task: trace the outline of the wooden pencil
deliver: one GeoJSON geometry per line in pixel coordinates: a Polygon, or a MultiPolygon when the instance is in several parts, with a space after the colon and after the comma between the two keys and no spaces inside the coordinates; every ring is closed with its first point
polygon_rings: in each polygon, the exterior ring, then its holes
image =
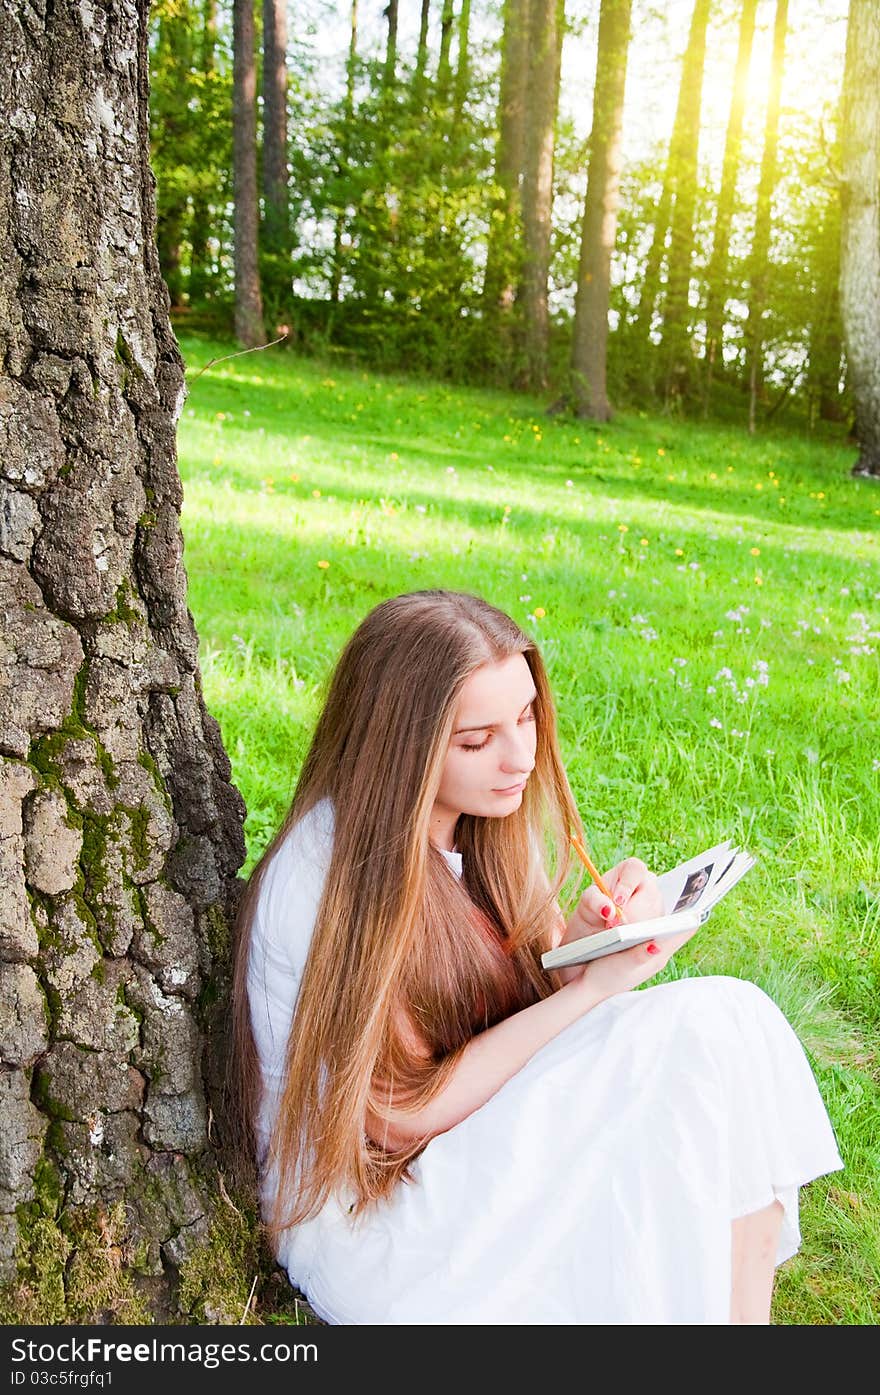
{"type": "Polygon", "coordinates": [[[626,918],[620,907],[616,905],[613,895],[605,883],[601,875],[589,856],[581,840],[576,834],[572,833],[570,837],[570,841],[575,851],[600,891],[606,896],[622,922],[626,923],[626,918]]]}

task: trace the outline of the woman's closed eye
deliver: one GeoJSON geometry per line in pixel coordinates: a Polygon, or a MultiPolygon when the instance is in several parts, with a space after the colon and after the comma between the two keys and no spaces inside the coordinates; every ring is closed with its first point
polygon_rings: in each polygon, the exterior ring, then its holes
{"type": "MultiPolygon", "coordinates": [[[[491,729],[482,741],[473,743],[462,743],[459,749],[466,751],[476,751],[484,749],[487,745],[492,735],[491,729]]],[[[519,719],[519,724],[535,721],[535,714],[533,705],[531,703],[519,719]]]]}

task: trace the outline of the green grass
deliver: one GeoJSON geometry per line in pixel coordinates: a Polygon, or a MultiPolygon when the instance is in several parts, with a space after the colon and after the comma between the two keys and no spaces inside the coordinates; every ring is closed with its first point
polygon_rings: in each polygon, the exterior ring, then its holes
{"type": "Polygon", "coordinates": [[[632,852],[660,871],[728,835],[756,851],[760,864],[667,969],[666,976],[717,973],[749,976],[774,997],[802,1037],[832,1116],[847,1169],[802,1191],[803,1250],[779,1272],[773,1312],[776,1323],[876,1323],[880,1318],[880,1099],[877,1048],[880,1019],[880,529],[880,485],[848,476],[854,449],[836,440],[743,432],[634,413],[603,427],[543,416],[541,404],[522,397],[336,368],[269,350],[199,369],[235,346],[189,338],[182,341],[191,388],[179,429],[187,568],[208,706],[220,723],[236,781],[247,802],[248,871],[285,811],[330,668],[345,639],[374,604],[401,591],[439,585],[475,591],[511,613],[540,643],[557,696],[563,753],[596,860],[605,866],[632,852]]]}

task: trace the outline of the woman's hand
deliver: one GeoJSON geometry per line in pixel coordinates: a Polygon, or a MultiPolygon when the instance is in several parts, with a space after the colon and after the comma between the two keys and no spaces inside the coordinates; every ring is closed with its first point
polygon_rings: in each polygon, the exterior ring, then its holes
{"type": "MultiPolygon", "coordinates": [[[[628,923],[664,916],[665,907],[657,878],[639,858],[627,858],[602,877],[611,894],[611,901],[594,883],[585,890],[568,922],[563,943],[597,932],[620,923],[614,907],[621,907],[628,923]]],[[[664,936],[650,942],[619,951],[587,963],[578,972],[573,965],[564,972],[567,982],[577,978],[591,998],[606,998],[635,988],[664,968],[674,952],[691,938],[695,930],[672,936],[664,936]]]]}
{"type": "Polygon", "coordinates": [[[585,889],[567,925],[563,944],[620,923],[615,907],[622,908],[626,921],[636,921],[659,917],[664,914],[664,905],[658,879],[640,859],[632,857],[623,860],[602,877],[611,894],[611,901],[594,883],[585,889]]]}
{"type": "Polygon", "coordinates": [[[594,1001],[632,990],[662,970],[677,949],[684,945],[697,931],[693,929],[675,935],[659,937],[655,940],[603,956],[584,965],[579,980],[586,995],[594,1001]]]}

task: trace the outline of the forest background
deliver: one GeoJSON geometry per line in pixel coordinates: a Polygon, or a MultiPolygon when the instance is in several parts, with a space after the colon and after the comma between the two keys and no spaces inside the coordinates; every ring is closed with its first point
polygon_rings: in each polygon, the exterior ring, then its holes
{"type": "Polygon", "coordinates": [[[675,0],[662,6],[645,0],[476,0],[389,0],[307,0],[290,23],[282,0],[235,5],[217,0],[160,0],[152,9],[152,158],[158,181],[158,249],[177,324],[236,332],[250,346],[285,335],[287,344],[365,366],[416,369],[436,376],[546,393],[549,406],[605,419],[613,402],[742,422],[750,430],[782,418],[815,431],[823,421],[846,430],[852,419],[840,309],[841,105],[847,30],[847,0],[675,0]]]}

